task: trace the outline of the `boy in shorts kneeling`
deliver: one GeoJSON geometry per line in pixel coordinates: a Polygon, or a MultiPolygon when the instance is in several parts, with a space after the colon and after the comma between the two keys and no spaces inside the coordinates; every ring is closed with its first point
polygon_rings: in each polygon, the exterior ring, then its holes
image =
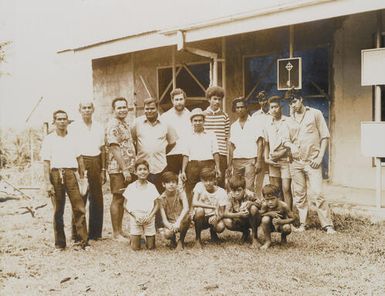
{"type": "Polygon", "coordinates": [[[169,171],[162,174],[162,184],[165,190],[159,199],[160,203],[160,211],[163,223],[164,224],[163,235],[166,239],[170,239],[173,247],[176,247],[177,250],[182,250],[184,247],[184,240],[191,222],[189,212],[188,200],[186,194],[182,188],[178,188],[178,176],[173,172],[169,171]],[[176,244],[176,234],[180,233],[178,244],[176,244]]]}
{"type": "Polygon", "coordinates": [[[242,242],[244,243],[250,239],[249,227],[252,229],[252,246],[254,247],[259,245],[257,238],[257,229],[261,222],[261,218],[259,210],[261,207],[261,201],[257,199],[256,194],[246,188],[246,181],[244,177],[239,175],[235,175],[230,178],[229,183],[230,192],[228,196],[229,200],[223,216],[224,217],[223,221],[227,229],[234,231],[238,231],[242,232],[242,242]]]}
{"type": "Polygon", "coordinates": [[[193,199],[192,204],[194,212],[193,220],[195,224],[196,238],[196,247],[202,248],[201,231],[208,228],[210,228],[211,240],[218,242],[219,240],[217,233],[224,232],[225,226],[222,219],[225,207],[228,201],[227,193],[224,189],[216,185],[216,172],[211,168],[203,168],[200,175],[201,181],[197,183],[193,191],[193,199]]]}
{"type": "Polygon", "coordinates": [[[295,219],[293,214],[286,203],[280,200],[279,201],[280,190],[277,186],[269,184],[263,187],[262,192],[264,200],[262,204],[261,211],[262,220],[261,224],[264,234],[265,242],[261,249],[265,250],[271,246],[271,232],[277,232],[281,233],[281,243],[286,245],[287,241],[287,237],[291,232],[291,225],[295,219]]]}
{"type": "Polygon", "coordinates": [[[125,201],[124,208],[130,215],[130,230],[131,248],[138,251],[141,247],[141,236],[144,235],[146,239],[146,247],[149,249],[155,249],[155,236],[156,232],[155,227],[155,214],[158,209],[158,200],[159,194],[155,186],[147,180],[149,173],[149,163],[145,160],[138,160],[135,164],[135,173],[138,179],[127,187],[123,194],[125,201]]]}

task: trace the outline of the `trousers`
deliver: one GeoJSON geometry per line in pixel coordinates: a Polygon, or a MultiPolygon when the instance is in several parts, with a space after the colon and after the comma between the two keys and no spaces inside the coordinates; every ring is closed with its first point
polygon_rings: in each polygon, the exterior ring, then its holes
{"type": "Polygon", "coordinates": [[[55,247],[62,248],[66,247],[66,239],[64,229],[64,223],[63,219],[65,204],[65,195],[67,192],[71,204],[75,228],[80,240],[85,243],[88,241],[87,229],[85,215],[85,206],[79,191],[77,180],[75,175],[76,169],[72,168],[66,168],[62,169],[52,169],[50,175],[50,181],[54,188],[55,194],[51,197],[54,210],[53,224],[54,228],[55,243],[55,247]]]}
{"type": "Polygon", "coordinates": [[[312,168],[308,162],[294,160],[290,165],[290,171],[292,178],[294,202],[299,212],[300,223],[305,225],[308,216],[309,204],[309,199],[315,203],[317,213],[322,227],[333,226],[329,205],[322,195],[322,168],[320,167],[316,169],[312,168]]]}

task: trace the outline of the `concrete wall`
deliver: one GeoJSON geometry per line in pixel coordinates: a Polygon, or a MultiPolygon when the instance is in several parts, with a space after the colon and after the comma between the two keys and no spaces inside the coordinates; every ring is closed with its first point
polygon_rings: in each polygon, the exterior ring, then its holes
{"type": "MultiPolygon", "coordinates": [[[[372,91],[370,87],[361,87],[360,81],[361,61],[360,53],[361,49],[373,47],[372,42],[372,36],[376,29],[376,13],[366,13],[343,18],[339,18],[303,24],[295,26],[295,49],[301,50],[319,46],[330,45],[331,52],[330,87],[331,106],[330,117],[331,140],[330,147],[330,182],[353,187],[374,188],[375,170],[372,166],[371,159],[361,156],[360,147],[360,122],[366,120],[372,120],[372,91]]],[[[94,95],[97,106],[98,116],[105,121],[111,109],[110,104],[113,97],[122,96],[127,98],[132,108],[136,102],[138,108],[130,114],[131,118],[142,114],[143,100],[151,95],[157,97],[161,95],[157,93],[157,67],[168,67],[172,65],[172,47],[164,47],[118,56],[93,61],[93,71],[94,95]]],[[[226,94],[225,103],[230,117],[234,119],[231,109],[231,99],[244,94],[243,59],[247,56],[261,56],[279,52],[289,47],[288,28],[286,27],[239,35],[225,37],[226,65],[226,94]]],[[[215,52],[221,56],[222,50],[222,39],[214,39],[187,45],[215,52]]],[[[185,52],[176,51],[176,64],[208,61],[207,59],[185,52]]]]}
{"type": "Polygon", "coordinates": [[[360,147],[360,121],[373,121],[372,87],[361,86],[361,49],[373,48],[373,40],[376,29],[376,13],[367,13],[365,14],[354,15],[345,18],[341,27],[336,31],[334,39],[334,48],[333,52],[334,58],[333,68],[334,84],[334,105],[332,109],[332,114],[333,118],[331,127],[332,131],[331,156],[331,174],[333,183],[355,187],[370,188],[374,188],[375,184],[375,168],[372,167],[372,158],[362,157],[360,147]]]}

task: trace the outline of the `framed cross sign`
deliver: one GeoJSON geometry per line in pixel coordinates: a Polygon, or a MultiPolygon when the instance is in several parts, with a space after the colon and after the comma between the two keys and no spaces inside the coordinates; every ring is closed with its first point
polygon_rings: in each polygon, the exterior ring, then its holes
{"type": "Polygon", "coordinates": [[[295,89],[302,89],[302,60],[299,56],[295,58],[277,59],[277,90],[286,90],[290,89],[294,86],[295,89]]]}

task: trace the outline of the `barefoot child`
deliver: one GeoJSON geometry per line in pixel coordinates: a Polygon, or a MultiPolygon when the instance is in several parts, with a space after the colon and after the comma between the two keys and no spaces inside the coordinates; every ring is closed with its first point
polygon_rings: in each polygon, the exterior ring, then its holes
{"type": "Polygon", "coordinates": [[[286,203],[280,200],[279,201],[280,190],[277,186],[269,184],[263,187],[262,192],[264,200],[262,204],[261,211],[262,220],[261,225],[264,233],[265,241],[264,245],[260,248],[265,250],[270,247],[271,243],[271,232],[281,232],[281,243],[283,244],[287,243],[287,235],[291,233],[291,224],[295,219],[293,214],[286,203]]]}
{"type": "Polygon", "coordinates": [[[149,163],[145,160],[138,160],[135,164],[135,173],[138,178],[138,180],[130,184],[123,193],[125,200],[125,209],[130,215],[130,230],[131,248],[134,250],[138,250],[141,248],[140,244],[142,235],[146,236],[146,247],[149,249],[155,249],[155,236],[156,232],[155,227],[155,214],[158,209],[158,204],[157,200],[159,194],[155,186],[147,180],[149,173],[149,163]]]}
{"type": "Polygon", "coordinates": [[[186,194],[182,188],[178,188],[178,176],[173,172],[168,171],[162,174],[162,184],[165,190],[159,199],[160,201],[160,211],[163,223],[165,227],[163,231],[164,238],[171,240],[173,246],[176,246],[176,233],[180,234],[178,243],[176,247],[177,250],[182,250],[184,247],[184,240],[190,224],[189,208],[186,194]]]}
{"type": "Polygon", "coordinates": [[[230,190],[229,195],[229,200],[226,206],[223,217],[224,217],[223,221],[227,229],[234,231],[238,231],[242,232],[242,243],[246,242],[250,237],[249,228],[252,228],[252,246],[258,245],[257,236],[257,229],[261,221],[261,217],[259,211],[261,207],[261,201],[257,199],[256,194],[246,188],[246,181],[244,177],[239,175],[235,175],[230,178],[229,183],[230,190]]]}
{"type": "Polygon", "coordinates": [[[197,183],[193,191],[193,199],[192,203],[194,210],[194,219],[196,235],[196,245],[198,248],[202,248],[201,231],[208,228],[210,229],[211,239],[213,241],[219,241],[217,234],[223,232],[225,228],[225,226],[222,220],[224,209],[228,201],[227,193],[224,189],[216,185],[216,171],[210,168],[203,168],[200,175],[201,182],[197,183]]]}

